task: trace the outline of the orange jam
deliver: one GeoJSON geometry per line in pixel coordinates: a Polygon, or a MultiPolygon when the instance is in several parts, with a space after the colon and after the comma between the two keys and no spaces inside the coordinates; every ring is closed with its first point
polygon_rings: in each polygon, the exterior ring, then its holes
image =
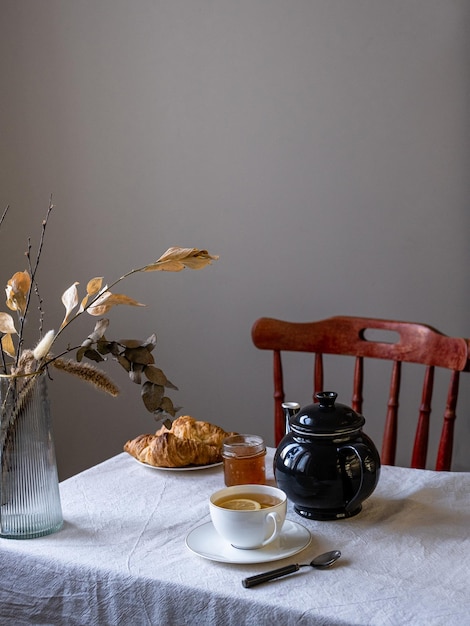
{"type": "Polygon", "coordinates": [[[256,435],[234,435],[224,440],[222,453],[224,466],[224,476],[226,486],[230,486],[244,484],[265,484],[266,480],[265,465],[266,448],[263,439],[256,435]]]}

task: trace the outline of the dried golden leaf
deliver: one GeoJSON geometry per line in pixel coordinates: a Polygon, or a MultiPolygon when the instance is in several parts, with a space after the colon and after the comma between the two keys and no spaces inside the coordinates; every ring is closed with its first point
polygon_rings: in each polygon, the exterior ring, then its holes
{"type": "MultiPolygon", "coordinates": [[[[83,312],[88,303],[90,296],[96,296],[99,292],[101,288],[102,282],[102,278],[98,277],[99,278],[95,278],[88,282],[87,287],[87,293],[82,300],[79,309],[79,313],[83,312]]],[[[106,287],[102,288],[103,294],[106,290],[106,287]]]]}
{"type": "Polygon", "coordinates": [[[7,298],[6,303],[11,310],[19,311],[23,315],[25,314],[26,310],[27,297],[31,286],[31,279],[28,272],[24,271],[25,272],[16,272],[8,282],[6,289],[6,294],[7,298]]]}
{"type": "Polygon", "coordinates": [[[126,305],[142,307],[146,306],[146,305],[135,300],[124,294],[111,294],[111,297],[107,299],[107,304],[112,306],[121,304],[126,305]]]}
{"type": "Polygon", "coordinates": [[[14,343],[13,342],[11,334],[5,334],[0,340],[1,347],[2,351],[6,353],[9,356],[14,358],[16,356],[14,343]]]}
{"type": "Polygon", "coordinates": [[[188,256],[183,262],[185,266],[189,269],[198,270],[203,268],[211,264],[212,260],[216,260],[220,257],[209,255],[207,251],[199,251],[196,253],[188,256]]]}
{"type": "Polygon", "coordinates": [[[220,258],[216,255],[211,255],[205,250],[201,250],[194,248],[171,247],[155,262],[145,267],[143,271],[166,271],[177,272],[181,271],[186,267],[190,269],[201,269],[210,264],[214,260],[220,258]]]}
{"type": "Polygon", "coordinates": [[[66,325],[74,308],[78,305],[78,292],[75,286],[80,283],[75,282],[63,293],[61,299],[66,309],[66,313],[63,321],[60,328],[62,328],[66,325]]]}
{"type": "Polygon", "coordinates": [[[87,285],[86,289],[88,296],[92,296],[99,292],[102,286],[103,278],[104,277],[96,277],[92,279],[87,283],[87,285]]]}
{"type": "Polygon", "coordinates": [[[122,305],[139,306],[145,306],[145,305],[123,294],[114,294],[108,291],[97,298],[95,302],[86,311],[93,316],[99,316],[106,313],[114,306],[122,304],[122,305]]]}
{"type": "Polygon", "coordinates": [[[198,250],[194,248],[190,248],[178,247],[176,246],[168,248],[166,252],[159,258],[157,262],[165,262],[169,260],[181,260],[198,250]]]}
{"type": "Polygon", "coordinates": [[[12,316],[8,313],[0,312],[0,332],[7,334],[17,334],[17,333],[12,316]]]}
{"type": "Polygon", "coordinates": [[[88,302],[88,300],[89,298],[87,294],[82,300],[79,308],[78,313],[82,313],[84,310],[88,302]]]}

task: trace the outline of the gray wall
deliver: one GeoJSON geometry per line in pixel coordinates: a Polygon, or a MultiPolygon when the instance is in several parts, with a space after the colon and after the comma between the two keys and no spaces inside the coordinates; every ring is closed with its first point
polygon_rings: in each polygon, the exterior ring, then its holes
{"type": "MultiPolygon", "coordinates": [[[[267,315],[303,321],[341,313],[424,321],[451,335],[470,335],[468,269],[469,265],[470,115],[469,33],[470,3],[466,0],[204,0],[1,0],[2,35],[0,39],[1,103],[0,206],[11,205],[10,217],[0,233],[2,281],[23,266],[27,235],[37,238],[51,193],[55,204],[38,275],[46,313],[45,329],[59,326],[63,311],[59,295],[72,283],[103,274],[107,281],[155,259],[171,245],[202,247],[220,255],[220,262],[201,272],[140,275],[123,284],[121,291],[147,304],[145,309],[114,309],[109,337],[147,337],[153,330],[159,335],[158,362],[180,389],[172,398],[187,412],[229,428],[262,433],[272,445],[271,358],[251,345],[250,328],[256,317],[267,315]]],[[[58,372],[50,386],[61,477],[65,477],[119,452],[127,438],[154,430],[151,416],[142,409],[138,388],[126,380],[124,373],[108,364],[123,394],[115,401],[58,372]]],[[[469,380],[464,380],[453,469],[470,470],[469,380]]],[[[304,404],[310,400],[306,362],[299,360],[288,395],[304,404]]],[[[350,403],[343,370],[336,370],[327,386],[338,390],[342,401],[350,403]]],[[[385,408],[365,405],[368,432],[379,439],[382,430],[373,422],[385,408]]],[[[77,323],[67,340],[80,343],[94,325],[92,318],[77,323]]],[[[410,403],[418,387],[404,387],[410,403]]]]}

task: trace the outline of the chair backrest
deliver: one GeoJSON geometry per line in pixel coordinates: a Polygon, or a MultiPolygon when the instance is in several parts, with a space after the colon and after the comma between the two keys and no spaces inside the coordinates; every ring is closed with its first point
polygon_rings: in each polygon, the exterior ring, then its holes
{"type": "Polygon", "coordinates": [[[252,341],[258,349],[273,350],[274,362],[275,440],[277,446],[285,431],[285,418],[282,404],[285,400],[281,352],[286,351],[314,353],[312,400],[316,393],[324,390],[324,371],[323,354],[355,356],[352,399],[351,406],[355,411],[362,413],[364,373],[364,358],[384,359],[392,362],[391,380],[387,406],[381,456],[382,463],[391,465],[395,463],[397,436],[399,399],[402,363],[416,363],[425,366],[421,401],[410,468],[425,468],[429,434],[429,426],[435,367],[450,369],[450,379],[436,463],[436,470],[450,470],[451,466],[454,428],[460,372],[470,370],[469,351],[469,339],[448,337],[430,326],[423,324],[388,320],[342,316],[338,316],[322,320],[304,323],[283,321],[270,318],[259,318],[252,327],[252,341]],[[374,339],[373,334],[389,333],[396,337],[397,341],[374,339]]]}

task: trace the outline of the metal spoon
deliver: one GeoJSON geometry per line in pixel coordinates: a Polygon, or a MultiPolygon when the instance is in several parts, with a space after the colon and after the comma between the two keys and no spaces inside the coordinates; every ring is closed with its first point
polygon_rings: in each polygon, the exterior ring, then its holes
{"type": "Polygon", "coordinates": [[[297,571],[302,567],[312,567],[320,569],[328,568],[336,562],[340,557],[342,553],[338,550],[334,550],[319,555],[312,560],[309,564],[293,564],[276,569],[246,578],[242,580],[242,584],[246,589],[260,584],[286,575],[297,571]]]}

